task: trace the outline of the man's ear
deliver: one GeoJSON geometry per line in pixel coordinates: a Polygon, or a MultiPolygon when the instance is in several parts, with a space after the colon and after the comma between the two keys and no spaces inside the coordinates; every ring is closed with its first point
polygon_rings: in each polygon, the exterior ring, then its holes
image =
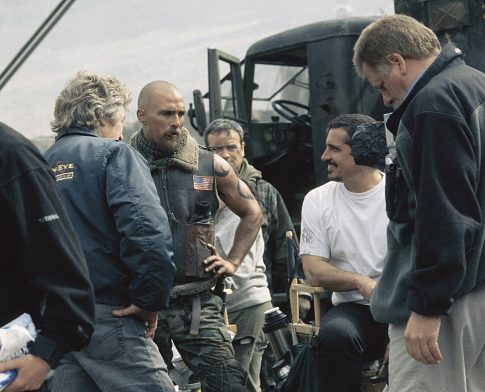
{"type": "Polygon", "coordinates": [[[241,146],[242,148],[241,147],[242,153],[243,158],[245,155],[245,142],[243,142],[245,141],[241,142],[241,146]]]}
{"type": "Polygon", "coordinates": [[[401,54],[397,53],[390,53],[386,58],[388,62],[391,66],[395,66],[399,68],[401,73],[402,74],[406,74],[406,62],[404,58],[401,54]]]}
{"type": "Polygon", "coordinates": [[[146,119],[144,110],[142,109],[138,109],[136,113],[137,115],[138,120],[143,124],[147,123],[146,122],[146,119]]]}

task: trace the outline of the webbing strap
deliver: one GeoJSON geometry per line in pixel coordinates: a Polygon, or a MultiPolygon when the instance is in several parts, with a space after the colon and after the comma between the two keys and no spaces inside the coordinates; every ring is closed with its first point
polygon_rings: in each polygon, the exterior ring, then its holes
{"type": "Polygon", "coordinates": [[[198,335],[200,325],[201,307],[201,299],[199,295],[193,297],[192,302],[192,313],[190,331],[190,335],[198,335]]]}

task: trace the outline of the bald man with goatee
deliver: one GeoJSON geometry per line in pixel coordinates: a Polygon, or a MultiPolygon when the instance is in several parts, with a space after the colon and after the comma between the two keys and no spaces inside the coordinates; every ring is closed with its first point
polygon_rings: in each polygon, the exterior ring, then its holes
{"type": "Polygon", "coordinates": [[[257,236],[262,220],[262,214],[258,203],[245,183],[240,180],[230,164],[212,152],[199,145],[184,127],[185,106],[182,95],[173,84],[162,81],[155,81],[146,85],[141,91],[138,101],[137,117],[143,128],[132,136],[131,145],[147,159],[163,206],[168,214],[174,241],[174,262],[177,267],[177,273],[171,293],[171,304],[168,310],[160,312],[156,340],[162,349],[165,343],[172,339],[185,362],[200,381],[204,392],[245,391],[246,374],[235,357],[222,314],[223,301],[213,288],[217,279],[232,276],[242,262],[257,236]],[[213,243],[214,228],[212,218],[219,207],[219,198],[241,219],[235,234],[233,246],[225,259],[217,255],[213,243]],[[205,223],[194,224],[193,216],[204,213],[205,223]]]}

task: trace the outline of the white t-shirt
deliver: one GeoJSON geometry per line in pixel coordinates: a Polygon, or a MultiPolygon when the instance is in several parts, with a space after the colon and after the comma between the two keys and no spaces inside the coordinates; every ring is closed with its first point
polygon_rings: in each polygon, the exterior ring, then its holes
{"type": "MultiPolygon", "coordinates": [[[[347,190],[342,182],[329,182],[309,192],[304,199],[302,210],[302,215],[300,249],[300,255],[309,255],[318,256],[328,259],[331,264],[343,270],[359,273],[377,279],[381,274],[384,260],[387,250],[386,230],[388,222],[385,206],[385,175],[381,182],[369,191],[361,193],[353,193],[347,190]]],[[[356,289],[348,292],[333,292],[332,301],[334,305],[344,302],[356,302],[369,304],[356,289]]]]}
{"type": "MultiPolygon", "coordinates": [[[[230,278],[226,278],[226,281],[233,289],[232,293],[227,296],[226,303],[228,312],[232,312],[271,301],[271,295],[269,290],[265,271],[266,269],[263,258],[264,250],[264,240],[260,229],[254,242],[235,274],[230,278]]],[[[236,229],[239,223],[240,218],[228,208],[225,207],[217,211],[215,218],[216,223],[215,228],[215,246],[219,255],[225,260],[233,245],[236,229]]]]}

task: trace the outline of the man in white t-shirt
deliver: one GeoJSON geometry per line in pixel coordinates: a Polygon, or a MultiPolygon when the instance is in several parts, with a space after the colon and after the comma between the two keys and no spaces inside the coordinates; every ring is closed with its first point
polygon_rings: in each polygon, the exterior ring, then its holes
{"type": "Polygon", "coordinates": [[[329,182],[309,192],[303,202],[300,249],[305,275],[311,286],[321,286],[333,291],[332,299],[333,307],[322,317],[317,346],[317,359],[322,386],[322,390],[336,392],[360,392],[360,374],[363,362],[383,357],[387,343],[387,325],[375,322],[369,310],[370,295],[381,273],[386,252],[386,228],[388,222],[385,205],[385,175],[379,170],[371,166],[356,165],[352,152],[351,139],[358,125],[376,121],[371,117],[359,114],[340,115],[329,123],[325,149],[321,160],[327,163],[329,182]]]}
{"type": "MultiPolygon", "coordinates": [[[[264,248],[264,241],[261,229],[254,242],[237,271],[230,277],[226,278],[226,286],[233,290],[227,295],[226,302],[229,322],[236,325],[237,329],[236,335],[232,342],[236,358],[248,374],[245,392],[261,392],[260,373],[263,354],[268,344],[267,339],[263,331],[265,312],[272,309],[271,297],[265,272],[266,268],[263,258],[264,248]]],[[[215,215],[215,246],[219,256],[226,259],[233,245],[236,231],[240,218],[221,202],[221,206],[215,215]]]]}

